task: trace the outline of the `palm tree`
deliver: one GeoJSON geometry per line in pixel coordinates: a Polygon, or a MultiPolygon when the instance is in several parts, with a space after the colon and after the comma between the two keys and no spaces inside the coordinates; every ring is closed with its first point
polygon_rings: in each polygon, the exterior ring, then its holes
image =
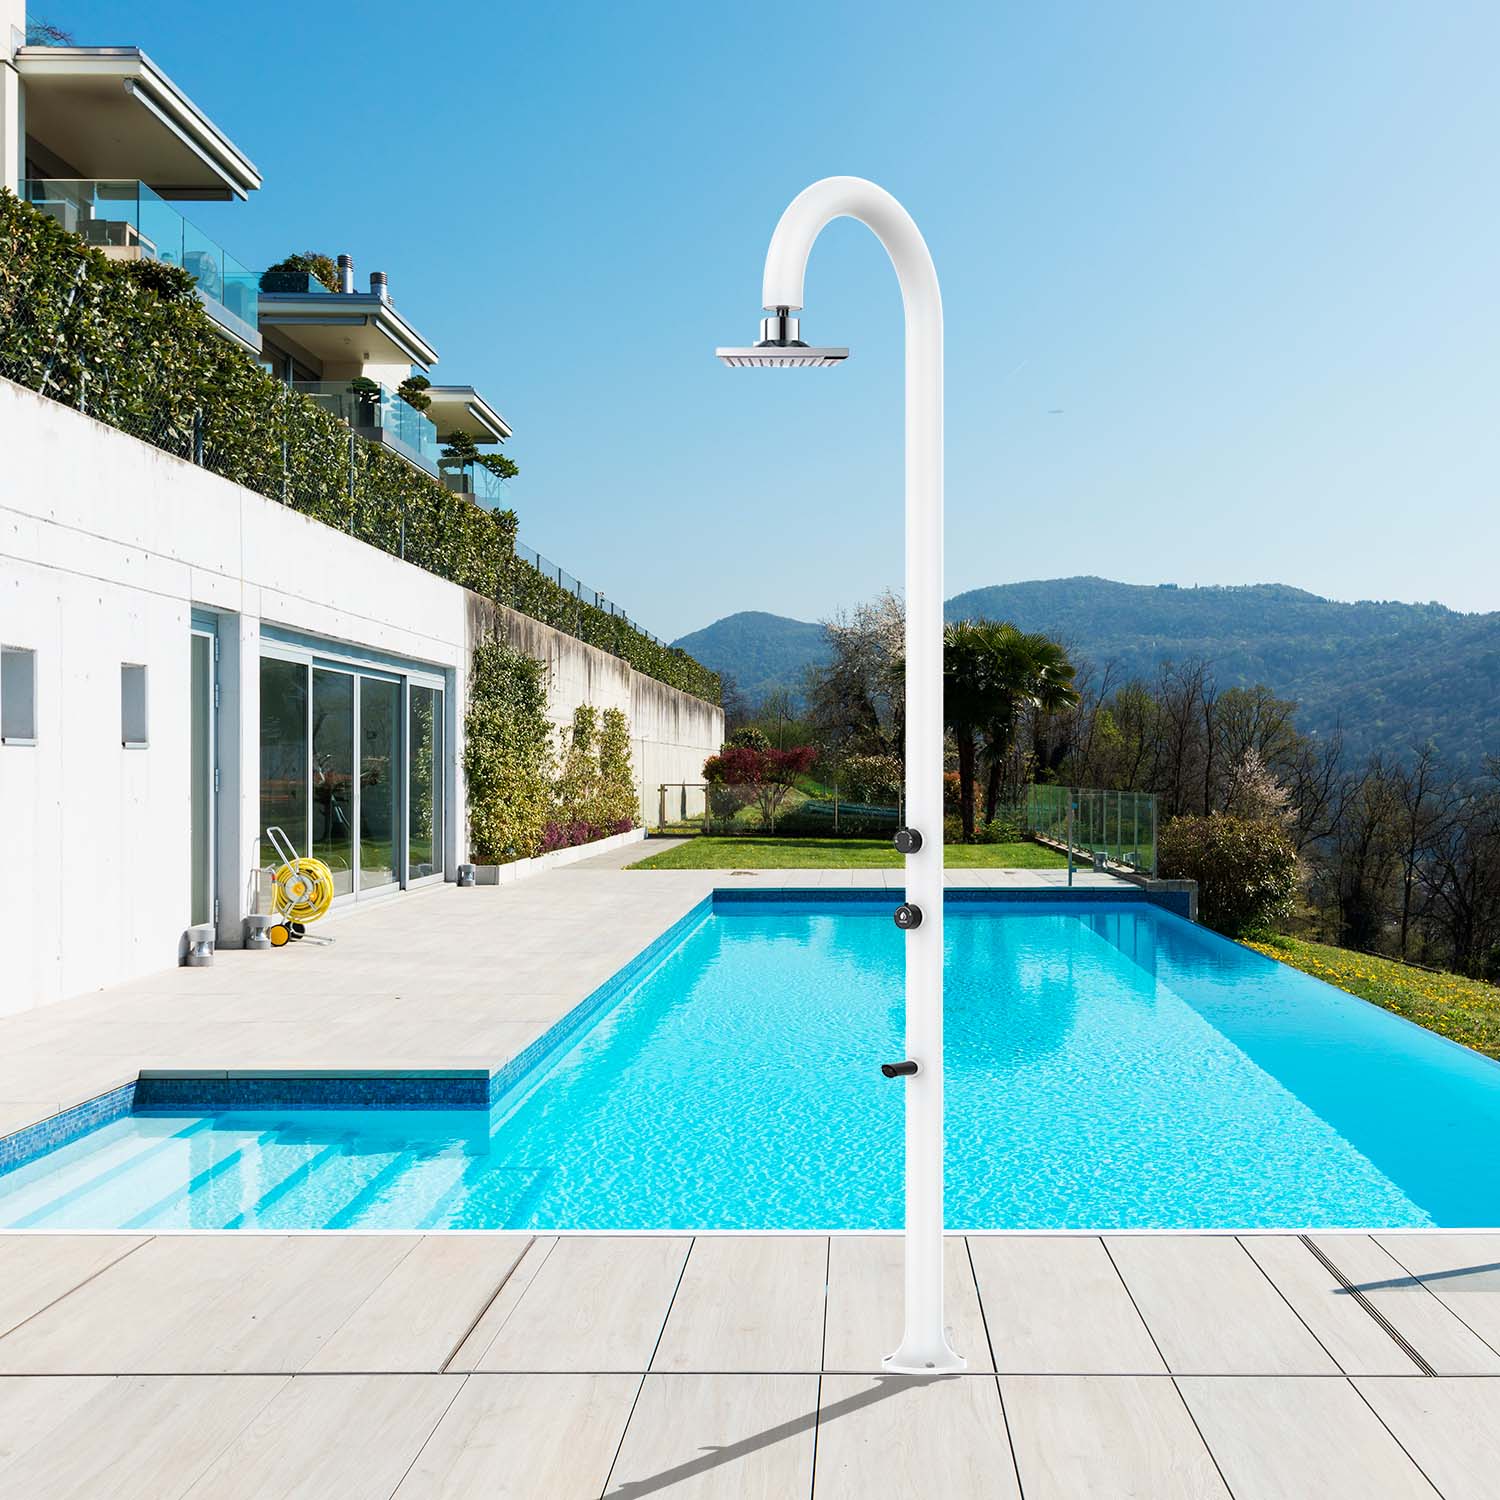
{"type": "Polygon", "coordinates": [[[954,734],[957,748],[960,789],[960,807],[965,841],[974,839],[974,793],[978,740],[1002,708],[992,640],[987,622],[958,621],[944,627],[944,720],[954,734]]]}
{"type": "Polygon", "coordinates": [[[984,757],[987,763],[986,822],[993,821],[997,808],[1003,769],[1014,748],[1016,732],[1024,712],[1052,714],[1076,707],[1081,698],[1074,684],[1076,670],[1065,648],[1042,633],[1024,633],[1009,623],[986,624],[984,628],[992,633],[991,642],[1002,710],[985,727],[984,757]]]}
{"type": "Polygon", "coordinates": [[[965,840],[975,837],[974,797],[979,744],[983,740],[988,768],[986,819],[994,818],[1003,766],[1013,747],[1020,718],[1025,711],[1056,712],[1076,705],[1080,697],[1073,685],[1075,670],[1064,648],[1043,634],[1023,632],[1009,622],[958,621],[945,629],[945,719],[954,734],[958,752],[961,813],[965,840]]]}

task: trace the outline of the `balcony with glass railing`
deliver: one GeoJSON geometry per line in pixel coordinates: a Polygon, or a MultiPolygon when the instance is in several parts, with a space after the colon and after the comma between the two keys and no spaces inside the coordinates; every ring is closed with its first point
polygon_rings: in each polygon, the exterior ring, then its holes
{"type": "Polygon", "coordinates": [[[294,381],[291,386],[343,420],[361,438],[384,445],[429,475],[438,476],[440,445],[433,423],[390,388],[366,378],[334,380],[294,381]]]}
{"type": "Polygon", "coordinates": [[[216,324],[235,341],[257,352],[262,345],[257,327],[258,277],[179,213],[175,206],[141,182],[125,180],[72,179],[27,179],[24,196],[34,206],[110,258],[118,260],[153,260],[183,268],[194,278],[199,298],[216,324]]]}
{"type": "Polygon", "coordinates": [[[497,510],[509,508],[510,502],[505,490],[505,481],[479,463],[458,464],[444,458],[441,462],[441,477],[447,487],[486,509],[497,510]]]}

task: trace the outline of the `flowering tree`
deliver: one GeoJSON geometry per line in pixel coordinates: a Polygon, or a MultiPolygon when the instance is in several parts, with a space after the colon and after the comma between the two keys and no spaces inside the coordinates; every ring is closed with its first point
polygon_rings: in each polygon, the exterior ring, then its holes
{"type": "Polygon", "coordinates": [[[774,830],[776,816],[797,777],[810,771],[817,757],[816,748],[808,745],[781,750],[729,745],[705,762],[703,775],[711,790],[717,789],[744,805],[752,801],[758,806],[764,828],[774,830]]]}

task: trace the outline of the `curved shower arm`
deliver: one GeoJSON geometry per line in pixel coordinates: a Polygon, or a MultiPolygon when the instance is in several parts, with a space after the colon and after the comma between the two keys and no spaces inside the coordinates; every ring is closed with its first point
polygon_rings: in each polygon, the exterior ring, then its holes
{"type": "Polygon", "coordinates": [[[852,176],[824,178],[805,189],[789,204],[777,224],[768,249],[763,278],[763,306],[770,311],[782,306],[793,311],[803,308],[805,270],[813,244],[826,225],[840,216],[856,219],[870,229],[885,247],[901,286],[910,335],[912,322],[933,311],[941,318],[941,296],[935,269],[927,246],[913,219],[893,196],[873,182],[852,176]]]}

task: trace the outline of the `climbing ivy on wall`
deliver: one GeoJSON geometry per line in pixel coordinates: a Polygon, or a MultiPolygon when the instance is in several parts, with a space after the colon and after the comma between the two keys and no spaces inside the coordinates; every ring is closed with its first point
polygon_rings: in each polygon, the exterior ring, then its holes
{"type": "Polygon", "coordinates": [[[505,863],[627,831],[637,822],[638,807],[632,769],[628,718],[616,707],[599,712],[588,704],[576,706],[571,723],[556,732],[548,720],[545,665],[495,638],[477,644],[471,664],[466,715],[464,765],[468,794],[470,860],[483,865],[505,863]]]}
{"type": "Polygon", "coordinates": [[[637,822],[638,806],[631,768],[628,719],[620,709],[606,709],[601,717],[595,706],[584,704],[575,708],[571,725],[562,731],[554,793],[554,808],[542,841],[544,850],[581,844],[630,830],[637,822]]]}
{"type": "Polygon", "coordinates": [[[470,859],[479,864],[500,864],[540,853],[554,801],[551,771],[553,730],[546,716],[545,665],[497,639],[477,643],[472,658],[465,722],[464,766],[468,798],[470,859]]]}
{"type": "Polygon", "coordinates": [[[161,278],[135,274],[131,263],[111,261],[13,194],[0,189],[0,375],[58,400],[397,556],[621,657],[644,674],[717,703],[720,679],[684,652],[657,643],[623,620],[579,599],[515,555],[516,517],[513,511],[487,512],[415,470],[381,446],[360,441],[331,413],[278,381],[217,333],[196,296],[184,296],[161,278]]]}
{"type": "Polygon", "coordinates": [[[639,818],[639,805],[631,753],[630,726],[626,716],[619,708],[608,708],[602,713],[599,734],[599,772],[596,819],[603,826],[614,828],[623,823],[632,826],[639,818]]]}

